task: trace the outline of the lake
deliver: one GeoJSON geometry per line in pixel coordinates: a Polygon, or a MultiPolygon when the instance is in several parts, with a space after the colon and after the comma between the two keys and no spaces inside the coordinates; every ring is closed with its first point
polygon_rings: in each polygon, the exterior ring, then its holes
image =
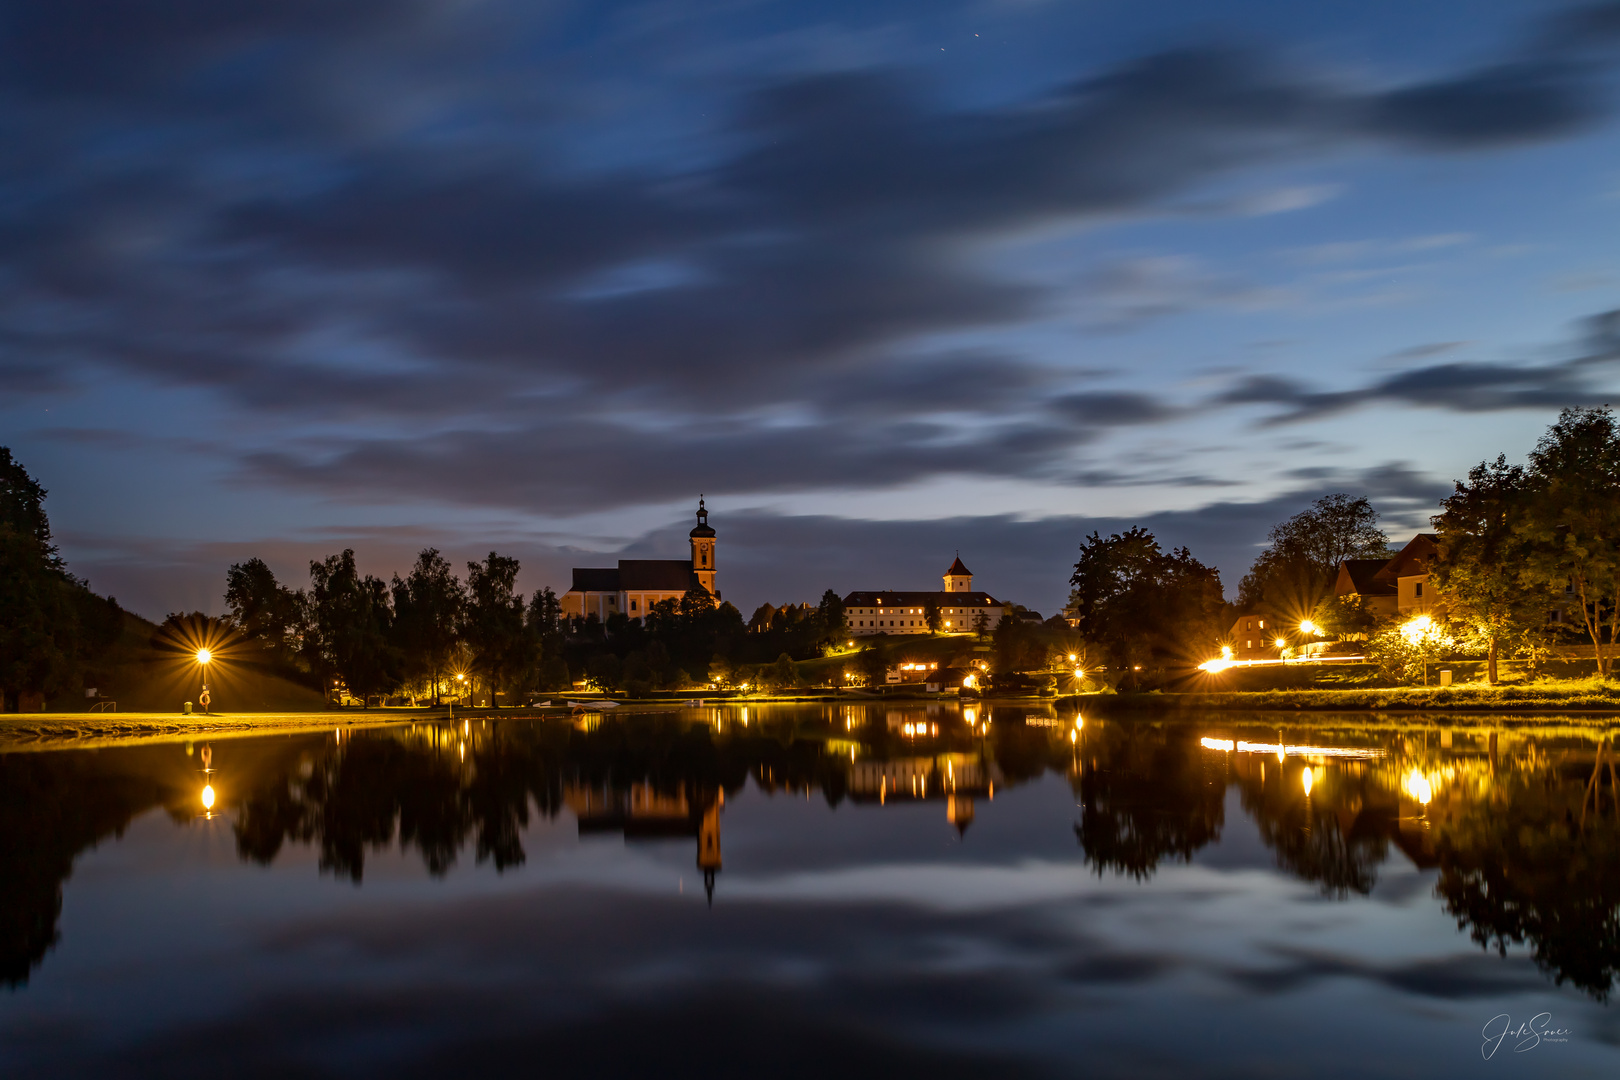
{"type": "Polygon", "coordinates": [[[0,1075],[27,1076],[619,1075],[790,1076],[1620,1076],[1620,1019],[1611,1001],[1620,951],[1620,804],[1602,730],[1566,719],[1244,716],[1112,721],[1035,707],[732,706],[568,719],[482,719],[0,755],[0,1075]]]}

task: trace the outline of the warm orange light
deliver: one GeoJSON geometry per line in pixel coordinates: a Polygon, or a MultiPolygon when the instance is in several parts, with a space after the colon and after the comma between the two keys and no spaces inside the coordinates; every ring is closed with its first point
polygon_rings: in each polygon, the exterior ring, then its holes
{"type": "Polygon", "coordinates": [[[206,665],[211,661],[212,657],[211,651],[205,647],[197,651],[196,656],[199,663],[206,665]]]}
{"type": "Polygon", "coordinates": [[[1287,644],[1286,639],[1279,637],[1274,640],[1274,646],[1280,649],[1286,648],[1287,644]]]}
{"type": "Polygon", "coordinates": [[[1314,782],[1313,768],[1307,767],[1302,772],[1302,783],[1305,795],[1308,797],[1311,793],[1314,782]]]}
{"type": "Polygon", "coordinates": [[[206,785],[201,794],[201,800],[205,810],[211,810],[215,803],[215,792],[211,785],[206,785]]]}

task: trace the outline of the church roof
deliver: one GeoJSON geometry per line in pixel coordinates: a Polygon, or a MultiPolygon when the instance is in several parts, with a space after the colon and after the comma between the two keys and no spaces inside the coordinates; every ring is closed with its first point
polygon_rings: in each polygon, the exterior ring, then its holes
{"type": "Polygon", "coordinates": [[[684,592],[697,583],[690,560],[620,560],[617,573],[622,591],[649,591],[684,592]]]}
{"type": "Polygon", "coordinates": [[[946,576],[972,576],[972,572],[964,565],[958,555],[952,565],[946,572],[946,576]]]}
{"type": "Polygon", "coordinates": [[[620,573],[618,569],[602,568],[573,568],[572,573],[572,583],[570,591],[577,592],[619,592],[620,573]]]}
{"type": "Polygon", "coordinates": [[[617,568],[573,568],[572,592],[672,592],[683,593],[699,583],[689,560],[620,560],[617,568]]]}

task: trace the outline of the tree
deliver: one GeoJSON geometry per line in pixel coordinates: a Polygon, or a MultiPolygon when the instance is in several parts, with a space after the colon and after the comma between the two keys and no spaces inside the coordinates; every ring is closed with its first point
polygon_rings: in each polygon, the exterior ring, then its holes
{"type": "Polygon", "coordinates": [[[939,605],[931,594],[924,604],[925,622],[930,634],[937,634],[941,628],[943,621],[939,605]]]}
{"type": "Polygon", "coordinates": [[[500,556],[492,551],[484,563],[469,562],[464,634],[489,685],[491,707],[498,707],[498,691],[530,666],[529,641],[524,629],[525,606],[522,596],[513,592],[520,565],[517,559],[500,556]]]}
{"type": "Polygon", "coordinates": [[[1508,464],[1504,455],[1491,462],[1483,462],[1471,469],[1467,481],[1456,481],[1454,494],[1441,502],[1442,512],[1431,519],[1438,536],[1439,554],[1431,570],[1436,592],[1449,618],[1486,644],[1488,683],[1497,683],[1499,645],[1536,633],[1545,622],[1547,605],[1536,590],[1526,590],[1519,580],[1526,556],[1524,533],[1517,527],[1527,516],[1531,493],[1530,477],[1522,466],[1508,464]]]}
{"type": "Polygon", "coordinates": [[[454,574],[450,565],[435,548],[421,550],[406,579],[395,575],[392,584],[395,619],[395,641],[400,651],[405,671],[410,677],[431,679],[433,696],[436,702],[440,692],[440,682],[456,644],[467,600],[466,590],[454,574]]]}
{"type": "Polygon", "coordinates": [[[23,696],[47,696],[74,688],[84,666],[111,645],[123,628],[123,613],[114,600],[93,595],[86,583],[69,575],[52,542],[49,523],[42,505],[46,492],[11,455],[9,449],[0,446],[0,701],[6,712],[21,708],[23,696]]]}
{"type": "Polygon", "coordinates": [[[51,567],[60,569],[63,565],[52,542],[51,530],[43,504],[47,491],[13,457],[9,448],[0,446],[0,528],[9,528],[21,535],[31,537],[37,542],[51,567]]]}
{"type": "Polygon", "coordinates": [[[243,563],[232,564],[227,573],[227,588],[224,598],[236,626],[241,633],[277,660],[288,663],[296,653],[302,636],[305,604],[303,595],[280,584],[264,560],[254,557],[243,563]]]}
{"type": "Polygon", "coordinates": [[[823,594],[818,605],[817,612],[823,635],[829,645],[836,647],[846,640],[847,630],[847,620],[843,600],[831,589],[827,589],[823,594]]]}
{"type": "Polygon", "coordinates": [[[314,633],[323,675],[334,672],[368,707],[370,695],[392,689],[398,681],[397,658],[388,641],[392,617],[387,584],[369,575],[361,578],[357,572],[353,549],[345,549],[341,554],[310,563],[311,585],[310,603],[314,633]]]}
{"type": "Polygon", "coordinates": [[[862,651],[857,657],[857,667],[867,686],[880,686],[885,684],[889,664],[889,660],[886,648],[881,643],[874,643],[862,651]]]}
{"type": "Polygon", "coordinates": [[[1265,607],[1285,618],[1298,619],[1311,612],[1331,587],[1341,562],[1361,558],[1386,558],[1389,539],[1377,525],[1378,515],[1366,497],[1353,498],[1343,492],[1319,498],[1308,509],[1274,526],[1268,534],[1268,547],[1258,556],[1239,587],[1238,605],[1250,609],[1265,607]]]}
{"type": "Polygon", "coordinates": [[[787,689],[799,685],[799,678],[796,666],[792,658],[786,653],[781,653],[770,669],[769,680],[777,689],[787,689]]]}
{"type": "Polygon", "coordinates": [[[1610,409],[1565,409],[1559,419],[1539,441],[1530,456],[1531,498],[1517,531],[1528,542],[1520,581],[1556,594],[1567,589],[1593,646],[1599,678],[1607,678],[1610,670],[1610,650],[1620,636],[1620,435],[1610,409]]]}
{"type": "Polygon", "coordinates": [[[1128,669],[1159,659],[1211,652],[1221,629],[1219,619],[1225,608],[1218,571],[1195,560],[1185,547],[1165,553],[1152,533],[1138,527],[1103,540],[1095,531],[1084,543],[1071,578],[1071,607],[1077,612],[1081,635],[1098,645],[1114,662],[1128,669]]]}

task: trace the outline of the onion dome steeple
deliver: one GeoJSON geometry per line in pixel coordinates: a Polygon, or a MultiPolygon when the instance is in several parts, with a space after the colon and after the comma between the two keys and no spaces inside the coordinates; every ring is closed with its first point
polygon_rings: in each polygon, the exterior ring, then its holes
{"type": "Polygon", "coordinates": [[[708,525],[708,513],[704,504],[703,498],[700,494],[699,506],[696,512],[697,524],[688,535],[693,538],[704,537],[712,537],[716,535],[714,529],[708,525]]]}

